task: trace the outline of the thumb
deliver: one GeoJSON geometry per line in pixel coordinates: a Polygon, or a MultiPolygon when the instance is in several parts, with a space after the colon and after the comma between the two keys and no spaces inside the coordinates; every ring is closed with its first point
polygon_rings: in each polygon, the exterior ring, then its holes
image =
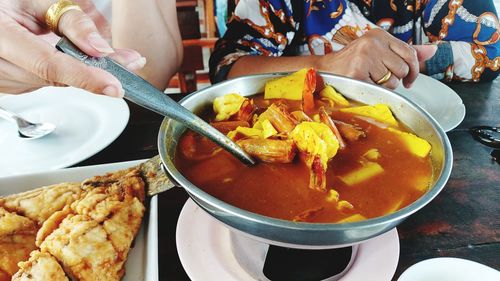
{"type": "Polygon", "coordinates": [[[417,54],[417,57],[419,62],[424,62],[428,60],[434,56],[437,50],[437,45],[413,45],[415,46],[411,46],[416,50],[417,54]]]}

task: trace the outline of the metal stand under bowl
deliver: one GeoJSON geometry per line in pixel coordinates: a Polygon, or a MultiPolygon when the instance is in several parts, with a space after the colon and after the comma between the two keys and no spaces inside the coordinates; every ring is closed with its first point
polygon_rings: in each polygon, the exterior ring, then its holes
{"type": "Polygon", "coordinates": [[[399,241],[396,229],[356,245],[333,249],[298,249],[269,245],[255,240],[238,232],[234,232],[208,214],[189,199],[183,208],[178,221],[176,237],[178,254],[185,270],[192,281],[231,280],[286,280],[290,281],[297,280],[305,281],[310,280],[339,281],[368,280],[390,280],[396,269],[399,256],[399,241]]]}

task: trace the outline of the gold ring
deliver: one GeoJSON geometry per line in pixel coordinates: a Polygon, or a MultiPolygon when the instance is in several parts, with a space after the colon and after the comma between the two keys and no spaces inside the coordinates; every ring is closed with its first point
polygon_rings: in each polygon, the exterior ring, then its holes
{"type": "Polygon", "coordinates": [[[386,83],[391,78],[392,74],[392,73],[389,69],[386,74],[379,80],[375,83],[379,85],[386,83]]]}
{"type": "Polygon", "coordinates": [[[55,33],[59,35],[58,26],[59,21],[62,15],[68,11],[73,10],[77,10],[82,11],[80,7],[76,4],[69,0],[60,0],[50,6],[45,15],[45,21],[50,30],[55,33]]]}

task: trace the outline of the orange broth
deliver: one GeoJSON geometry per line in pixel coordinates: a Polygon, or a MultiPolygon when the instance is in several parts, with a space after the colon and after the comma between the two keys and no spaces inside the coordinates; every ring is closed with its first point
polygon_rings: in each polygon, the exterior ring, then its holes
{"type": "MultiPolygon", "coordinates": [[[[297,220],[297,216],[308,213],[301,221],[320,223],[335,223],[359,213],[365,218],[373,218],[394,212],[414,202],[428,190],[432,177],[432,167],[429,155],[424,158],[417,157],[409,151],[395,134],[348,113],[334,111],[332,116],[337,120],[356,125],[365,131],[367,137],[355,142],[347,142],[347,147],[331,159],[326,172],[327,188],[337,190],[341,200],[347,200],[354,208],[339,209],[337,205],[327,200],[329,192],[309,189],[309,169],[297,156],[290,164],[281,164],[260,162],[254,167],[249,168],[242,164],[227,152],[222,151],[206,159],[196,160],[186,159],[178,146],[175,159],[176,166],[184,176],[194,184],[211,195],[239,208],[267,216],[287,220],[297,220]],[[361,167],[360,160],[363,154],[373,148],[379,149],[380,157],[376,162],[385,169],[383,173],[358,184],[348,186],[337,177],[361,167]]],[[[260,109],[270,103],[263,100],[262,95],[251,96],[260,109]]],[[[199,149],[214,150],[214,145],[200,137],[196,140],[203,142],[199,149]]],[[[211,109],[201,115],[207,120],[213,120],[214,114],[211,109]]],[[[398,129],[407,132],[411,131],[400,123],[398,129]]],[[[360,104],[351,102],[351,106],[360,104]]],[[[290,102],[291,107],[296,106],[290,102]]]]}

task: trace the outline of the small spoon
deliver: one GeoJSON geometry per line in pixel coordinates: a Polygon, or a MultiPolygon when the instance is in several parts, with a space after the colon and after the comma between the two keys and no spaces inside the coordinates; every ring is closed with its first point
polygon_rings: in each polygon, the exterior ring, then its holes
{"type": "Polygon", "coordinates": [[[18,128],[18,132],[20,137],[30,139],[36,139],[44,136],[49,134],[55,130],[56,126],[51,123],[34,123],[27,120],[17,115],[2,108],[0,108],[0,117],[12,122],[16,124],[18,128]]]}

